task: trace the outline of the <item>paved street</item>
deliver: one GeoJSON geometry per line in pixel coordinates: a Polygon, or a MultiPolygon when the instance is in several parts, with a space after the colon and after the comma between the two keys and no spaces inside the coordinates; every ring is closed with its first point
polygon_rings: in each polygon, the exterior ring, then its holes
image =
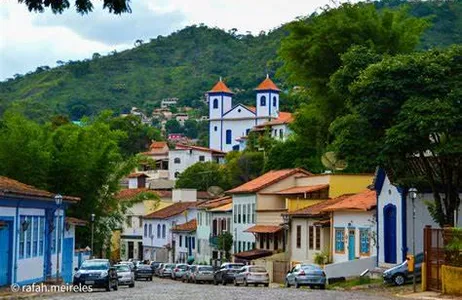
{"type": "Polygon", "coordinates": [[[192,300],[196,299],[205,300],[245,299],[260,300],[283,299],[287,300],[292,299],[312,299],[343,300],[350,299],[354,300],[369,299],[375,300],[384,299],[396,299],[394,298],[379,296],[374,296],[358,291],[352,292],[342,291],[316,290],[302,289],[296,290],[295,288],[287,289],[283,288],[245,287],[234,287],[233,285],[221,286],[217,286],[206,284],[187,284],[167,279],[154,278],[152,282],[137,281],[135,288],[119,287],[118,291],[105,292],[104,290],[95,290],[92,294],[78,293],[71,293],[56,295],[47,299],[112,299],[154,299],[158,300],[165,299],[172,299],[176,300],[185,299],[192,300]]]}

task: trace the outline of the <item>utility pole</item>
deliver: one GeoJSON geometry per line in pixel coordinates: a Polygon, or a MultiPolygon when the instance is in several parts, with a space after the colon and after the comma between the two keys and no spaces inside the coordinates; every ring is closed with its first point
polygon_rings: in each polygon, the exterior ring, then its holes
{"type": "Polygon", "coordinates": [[[57,237],[58,235],[57,255],[57,265],[56,280],[57,284],[59,282],[60,274],[60,260],[61,244],[62,240],[61,233],[61,226],[62,228],[60,217],[60,208],[62,203],[63,197],[59,194],[58,194],[54,197],[57,205],[58,216],[57,221],[58,230],[57,237]]]}
{"type": "Polygon", "coordinates": [[[93,212],[91,215],[91,258],[94,258],[94,225],[95,215],[93,212]]]}

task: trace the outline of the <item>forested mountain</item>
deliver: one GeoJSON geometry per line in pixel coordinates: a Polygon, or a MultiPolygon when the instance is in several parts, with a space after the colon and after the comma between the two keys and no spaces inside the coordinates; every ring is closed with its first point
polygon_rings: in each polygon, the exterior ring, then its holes
{"type": "MultiPolygon", "coordinates": [[[[46,66],[39,67],[34,71],[0,83],[0,114],[12,106],[30,118],[43,120],[56,113],[69,115],[73,119],[78,119],[83,115],[92,115],[104,109],[109,109],[120,112],[133,106],[140,107],[148,111],[159,105],[161,99],[168,97],[179,97],[182,104],[198,108],[205,92],[222,76],[236,93],[236,100],[242,102],[251,102],[254,98],[253,88],[263,79],[266,73],[274,75],[280,65],[277,56],[279,46],[286,33],[284,26],[267,33],[263,32],[257,36],[237,34],[234,30],[227,32],[202,25],[187,27],[166,37],[161,36],[144,42],[139,41],[134,48],[119,53],[115,52],[105,56],[95,53],[90,60],[62,62],[60,66],[51,69],[46,66]]],[[[420,47],[425,49],[437,46],[443,47],[457,43],[462,43],[462,1],[434,1],[416,2],[409,2],[411,14],[422,17],[432,16],[433,26],[425,33],[420,47]]],[[[376,3],[378,9],[400,6],[407,1],[389,0],[376,3]]],[[[276,82],[284,88],[284,78],[277,78],[276,82]]]]}

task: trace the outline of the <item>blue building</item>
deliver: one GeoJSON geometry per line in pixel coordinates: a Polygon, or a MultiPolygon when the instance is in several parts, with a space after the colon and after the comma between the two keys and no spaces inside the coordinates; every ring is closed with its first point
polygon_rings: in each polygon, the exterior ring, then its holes
{"type": "Polygon", "coordinates": [[[63,196],[59,211],[55,199],[55,194],[30,186],[9,178],[0,176],[0,286],[5,286],[15,283],[22,285],[44,281],[57,275],[57,263],[58,243],[60,243],[60,263],[61,275],[66,283],[72,278],[74,256],[75,234],[75,225],[81,225],[86,223],[70,217],[66,223],[65,211],[70,205],[81,200],[77,197],[63,196]],[[61,233],[58,237],[58,225],[61,233]]]}

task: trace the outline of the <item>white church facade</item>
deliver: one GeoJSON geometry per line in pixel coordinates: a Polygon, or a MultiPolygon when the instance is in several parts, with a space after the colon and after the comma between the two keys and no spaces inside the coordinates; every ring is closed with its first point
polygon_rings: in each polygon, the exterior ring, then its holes
{"type": "Polygon", "coordinates": [[[216,149],[225,152],[236,150],[242,150],[245,145],[244,141],[251,130],[261,130],[268,127],[274,137],[280,139],[285,139],[289,133],[288,123],[292,120],[292,114],[279,111],[279,96],[280,90],[268,76],[256,89],[256,105],[255,107],[238,104],[233,107],[232,98],[234,94],[221,79],[207,94],[209,106],[209,148],[216,149]],[[277,134],[273,134],[274,128],[272,127],[277,127],[277,134]]]}

